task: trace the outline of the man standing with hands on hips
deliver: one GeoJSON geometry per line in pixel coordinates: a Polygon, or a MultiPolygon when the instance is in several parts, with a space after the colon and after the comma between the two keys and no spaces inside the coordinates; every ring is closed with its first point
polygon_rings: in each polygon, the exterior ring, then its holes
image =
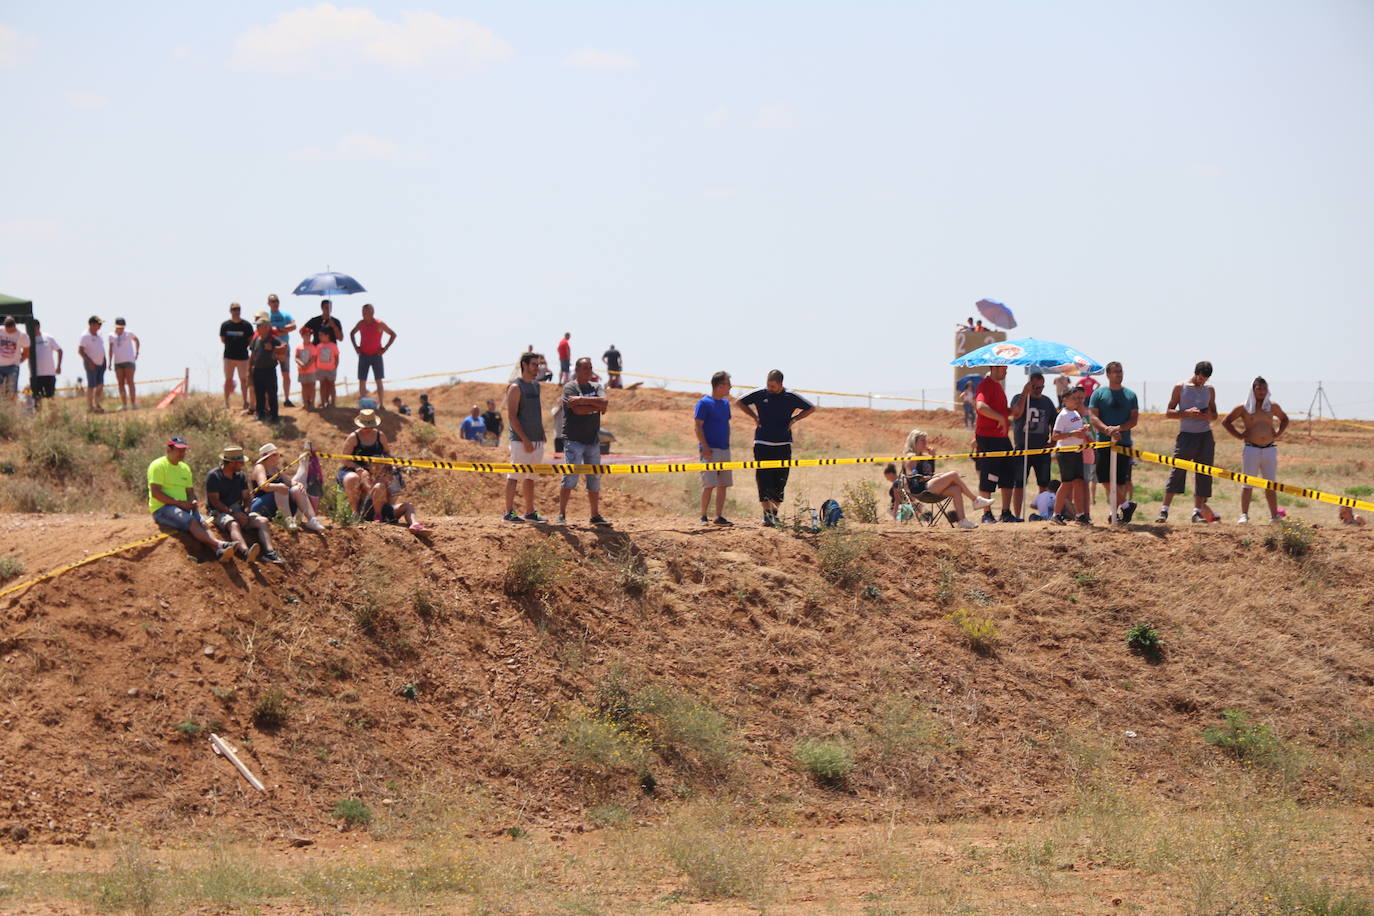
{"type": "MultiPolygon", "coordinates": [[[[783,387],[784,375],[779,369],[769,371],[765,388],[754,390],[737,401],[740,410],[756,423],[753,454],[755,460],[790,460],[792,456],[792,427],[815,412],[815,406],[806,399],[783,387]]],[[[763,526],[772,527],[779,525],[778,510],[784,499],[790,468],[756,469],[756,481],[759,499],[763,510],[763,526]]]]}

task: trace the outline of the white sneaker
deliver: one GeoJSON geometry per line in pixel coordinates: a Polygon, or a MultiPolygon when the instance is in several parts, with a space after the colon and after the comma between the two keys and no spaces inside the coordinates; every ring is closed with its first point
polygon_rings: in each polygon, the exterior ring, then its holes
{"type": "Polygon", "coordinates": [[[964,517],[957,522],[957,527],[967,529],[973,529],[979,526],[969,518],[964,517]]]}
{"type": "Polygon", "coordinates": [[[977,497],[972,500],[972,509],[979,509],[991,506],[992,502],[991,498],[977,497]]]}
{"type": "Polygon", "coordinates": [[[306,530],[317,533],[321,533],[326,530],[324,525],[320,522],[318,518],[310,518],[302,525],[306,530]]]}
{"type": "Polygon", "coordinates": [[[1243,513],[1237,519],[1236,524],[1248,524],[1249,520],[1248,515],[1243,513]]]}

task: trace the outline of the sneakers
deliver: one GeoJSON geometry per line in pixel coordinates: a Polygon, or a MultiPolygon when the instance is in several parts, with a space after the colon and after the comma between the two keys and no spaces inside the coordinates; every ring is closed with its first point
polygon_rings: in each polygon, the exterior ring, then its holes
{"type": "Polygon", "coordinates": [[[562,525],[566,525],[566,516],[563,514],[559,514],[557,517],[557,524],[562,525]]]}
{"type": "Polygon", "coordinates": [[[262,554],[262,559],[267,562],[278,565],[284,565],[286,561],[274,550],[270,551],[267,551],[262,554]]]}
{"type": "Polygon", "coordinates": [[[1169,513],[1169,508],[1165,506],[1160,509],[1160,511],[1156,519],[1156,523],[1165,523],[1168,521],[1169,513]]]}
{"type": "Polygon", "coordinates": [[[215,550],[215,556],[217,561],[226,565],[232,564],[235,556],[235,545],[230,542],[220,542],[219,546],[215,550]]]}
{"type": "Polygon", "coordinates": [[[1206,521],[1200,509],[1194,508],[1189,522],[1196,523],[1202,523],[1206,521]]]}
{"type": "Polygon", "coordinates": [[[523,521],[538,522],[547,522],[546,518],[542,516],[536,511],[523,515],[523,521]]]}
{"type": "Polygon", "coordinates": [[[732,522],[722,516],[718,516],[713,523],[718,526],[733,526],[732,522]]]}
{"type": "Polygon", "coordinates": [[[1123,524],[1130,522],[1137,507],[1136,503],[1132,501],[1125,501],[1119,507],[1120,519],[1123,524]]]}
{"type": "Polygon", "coordinates": [[[294,408],[296,406],[289,398],[284,400],[282,406],[290,408],[294,408]]]}
{"type": "Polygon", "coordinates": [[[1044,521],[1046,520],[1037,513],[1032,512],[1027,518],[1027,521],[1033,522],[1044,521]]]}
{"type": "Polygon", "coordinates": [[[1000,516],[999,521],[1005,523],[1020,523],[1024,520],[1016,516],[1009,510],[1004,509],[1000,516]]]}
{"type": "Polygon", "coordinates": [[[762,521],[763,527],[778,527],[779,524],[776,512],[770,511],[765,511],[762,521]]]}
{"type": "Polygon", "coordinates": [[[988,508],[992,503],[991,498],[985,498],[980,496],[973,499],[971,504],[973,509],[988,508]]]}
{"type": "Polygon", "coordinates": [[[700,518],[700,522],[704,524],[709,523],[710,521],[709,517],[703,514],[700,518]]]}
{"type": "Polygon", "coordinates": [[[310,518],[302,525],[307,530],[316,533],[321,533],[326,530],[324,525],[320,522],[318,518],[310,518]]]}
{"type": "Polygon", "coordinates": [[[957,520],[956,527],[963,529],[974,529],[977,527],[977,523],[973,522],[970,518],[966,517],[957,520]]]}
{"type": "Polygon", "coordinates": [[[1091,525],[1092,521],[1090,515],[1085,513],[1077,516],[1075,520],[1078,524],[1091,525]]]}
{"type": "Polygon", "coordinates": [[[1242,513],[1237,519],[1236,524],[1249,524],[1248,514],[1242,513]]]}
{"type": "Polygon", "coordinates": [[[1067,525],[1067,519],[1063,514],[1054,515],[1051,520],[1054,524],[1062,526],[1067,525]]]}
{"type": "Polygon", "coordinates": [[[611,523],[601,515],[595,515],[590,518],[590,523],[595,526],[604,527],[611,527],[611,523]]]}
{"type": "Polygon", "coordinates": [[[983,515],[981,520],[983,524],[996,524],[998,520],[991,511],[986,511],[983,515]]]}
{"type": "Polygon", "coordinates": [[[298,531],[300,526],[293,516],[287,516],[284,521],[284,524],[287,531],[294,532],[298,531]]]}
{"type": "Polygon", "coordinates": [[[512,510],[502,516],[503,521],[518,523],[522,521],[522,518],[512,510]]]}
{"type": "Polygon", "coordinates": [[[257,559],[261,552],[261,544],[254,543],[238,555],[247,562],[251,563],[257,559]]]}

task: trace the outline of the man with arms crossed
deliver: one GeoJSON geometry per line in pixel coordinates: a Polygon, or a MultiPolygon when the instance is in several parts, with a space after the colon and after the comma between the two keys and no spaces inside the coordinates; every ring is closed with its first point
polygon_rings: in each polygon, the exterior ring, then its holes
{"type": "MultiPolygon", "coordinates": [[[[731,460],[729,423],[731,416],[729,398],[732,378],[724,371],[717,371],[711,378],[712,389],[710,394],[701,398],[695,406],[694,415],[695,432],[699,447],[700,460],[704,462],[727,462],[731,460]]],[[[701,472],[701,523],[707,523],[710,519],[708,512],[712,491],[715,490],[715,525],[726,526],[733,524],[722,515],[728,490],[733,482],[733,472],[729,470],[701,472]]]]}
{"type": "Polygon", "coordinates": [[[275,335],[283,345],[275,351],[275,358],[279,364],[282,382],[283,407],[295,407],[290,398],[290,375],[291,349],[289,343],[289,332],[296,330],[297,326],[292,316],[288,313],[281,311],[278,296],[272,293],[268,298],[269,314],[269,321],[275,335]]]}
{"type": "MultiPolygon", "coordinates": [[[[1124,370],[1120,362],[1114,361],[1105,366],[1108,386],[1095,388],[1089,399],[1089,420],[1098,442],[1109,441],[1128,447],[1132,445],[1131,431],[1138,424],[1138,400],[1134,392],[1123,387],[1124,370]]],[[[1111,461],[1116,461],[1117,496],[1121,521],[1126,524],[1130,521],[1136,508],[1131,481],[1132,464],[1130,458],[1109,448],[1101,448],[1096,453],[1096,477],[1108,498],[1110,515],[1111,485],[1111,461]]]]}
{"type": "MultiPolygon", "coordinates": [[[[1272,481],[1276,480],[1277,464],[1277,441],[1289,425],[1289,418],[1279,405],[1272,401],[1267,382],[1263,377],[1256,377],[1245,403],[1234,408],[1222,421],[1222,426],[1228,433],[1244,442],[1242,453],[1242,469],[1244,474],[1272,481]],[[1243,422],[1243,431],[1236,428],[1236,422],[1243,422]]],[[[1241,497],[1241,508],[1237,523],[1246,525],[1253,488],[1248,484],[1243,486],[1241,497]]],[[[1266,490],[1265,494],[1272,522],[1279,520],[1276,490],[1266,490]]]]}
{"type": "MultiPolygon", "coordinates": [[[[1199,361],[1190,379],[1175,386],[1168,404],[1166,417],[1180,421],[1173,457],[1208,465],[1215,461],[1215,442],[1211,424],[1217,417],[1214,388],[1208,384],[1213,368],[1209,361],[1199,361]]],[[[1195,472],[1194,508],[1191,521],[1204,522],[1216,517],[1206,504],[1212,493],[1212,477],[1195,472]]],[[[1185,490],[1187,471],[1174,467],[1169,475],[1162,507],[1156,522],[1167,522],[1170,505],[1174,497],[1185,490]]]]}
{"type": "MultiPolygon", "coordinates": [[[[789,460],[792,456],[792,426],[815,412],[815,407],[808,400],[783,387],[784,375],[775,368],[768,373],[766,387],[751,392],[738,400],[739,408],[756,423],[753,453],[755,460],[789,460]]],[[[778,525],[778,510],[784,499],[790,468],[784,468],[756,470],[756,482],[763,511],[763,524],[770,527],[778,525]]]]}
{"type": "MultiPolygon", "coordinates": [[[[593,366],[590,357],[580,357],[574,365],[574,378],[564,386],[562,394],[564,441],[564,461],[569,464],[600,465],[600,418],[607,410],[609,405],[604,388],[593,380],[593,366]]],[[[597,474],[585,475],[592,525],[609,526],[609,522],[600,514],[599,507],[601,476],[597,474]]],[[[564,475],[559,495],[559,524],[565,523],[567,506],[572,492],[577,486],[577,474],[564,475]]]]}
{"type": "MultiPolygon", "coordinates": [[[[506,397],[506,408],[509,419],[509,445],[511,462],[517,464],[543,464],[546,441],[539,383],[534,380],[539,371],[542,354],[527,352],[520,356],[519,367],[522,375],[509,386],[506,397]]],[[[534,509],[534,474],[514,473],[507,475],[505,499],[506,512],[502,519],[512,522],[528,521],[539,522],[545,521],[534,509]],[[524,505],[526,512],[523,518],[514,511],[517,480],[522,483],[524,505]]]]}
{"type": "MultiPolygon", "coordinates": [[[[1045,448],[1049,446],[1051,430],[1057,415],[1056,403],[1044,395],[1045,381],[1042,373],[1035,372],[1030,375],[1023,391],[1012,398],[1009,410],[1016,450],[1045,448]],[[1030,412],[1029,417],[1025,419],[1028,404],[1030,412]]],[[[1012,459],[1021,464],[1023,478],[1026,471],[1034,470],[1040,494],[1047,492],[1052,478],[1052,454],[1041,454],[1012,459]]],[[[1025,486],[1019,486],[1013,490],[1013,515],[1022,518],[1025,486]]]]}

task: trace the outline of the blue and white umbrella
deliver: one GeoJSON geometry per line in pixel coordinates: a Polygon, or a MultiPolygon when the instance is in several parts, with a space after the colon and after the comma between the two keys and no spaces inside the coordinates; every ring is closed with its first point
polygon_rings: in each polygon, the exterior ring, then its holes
{"type": "Polygon", "coordinates": [[[950,365],[955,367],[1012,366],[1029,366],[1071,376],[1086,376],[1101,373],[1104,367],[1080,351],[1059,343],[1031,338],[994,342],[971,351],[953,360],[950,365]]]}
{"type": "Polygon", "coordinates": [[[314,275],[302,281],[293,291],[293,295],[317,295],[321,296],[340,295],[349,295],[366,291],[364,287],[351,276],[335,272],[327,272],[314,275]]]}
{"type": "Polygon", "coordinates": [[[1005,329],[1011,329],[1016,327],[1017,323],[1010,308],[998,300],[986,299],[980,299],[975,305],[980,314],[995,326],[1005,329]]]}

